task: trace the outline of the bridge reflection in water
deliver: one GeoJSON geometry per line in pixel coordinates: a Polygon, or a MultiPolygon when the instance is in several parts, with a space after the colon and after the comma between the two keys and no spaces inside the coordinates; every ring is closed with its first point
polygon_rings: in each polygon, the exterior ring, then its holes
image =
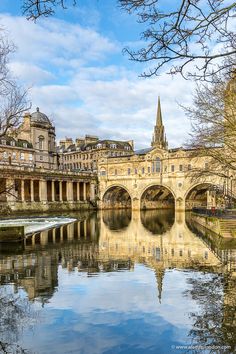
{"type": "MultiPolygon", "coordinates": [[[[53,295],[58,286],[58,267],[67,268],[68,272],[86,272],[90,277],[100,272],[110,272],[126,270],[133,271],[135,263],[144,264],[154,270],[157,284],[157,297],[161,303],[163,295],[163,283],[166,271],[173,269],[196,270],[216,274],[223,289],[223,303],[219,303],[223,310],[223,321],[218,331],[226,343],[234,347],[236,339],[232,335],[236,328],[235,310],[236,306],[236,246],[223,241],[198,229],[191,221],[188,215],[171,211],[140,211],[133,212],[125,210],[112,211],[108,210],[92,214],[79,221],[52,229],[33,234],[12,250],[7,247],[1,249],[0,262],[0,285],[13,283],[16,293],[18,288],[24,288],[30,300],[36,299],[45,304],[53,295]]],[[[205,293],[202,288],[200,297],[204,295],[208,296],[216,284],[210,283],[206,284],[205,293]]],[[[197,291],[191,295],[196,299],[198,295],[199,285],[193,282],[192,287],[197,291]]],[[[201,336],[201,328],[195,328],[194,337],[201,336]]],[[[206,324],[203,319],[208,320],[208,309],[202,319],[202,327],[206,324]]]]}

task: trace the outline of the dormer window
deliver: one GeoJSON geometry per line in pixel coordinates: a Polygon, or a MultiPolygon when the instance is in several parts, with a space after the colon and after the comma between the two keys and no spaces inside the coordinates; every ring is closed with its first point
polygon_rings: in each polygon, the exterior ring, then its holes
{"type": "Polygon", "coordinates": [[[23,144],[24,149],[25,148],[27,148],[27,143],[25,141],[23,144]]]}
{"type": "Polygon", "coordinates": [[[2,140],[1,141],[2,145],[6,145],[6,140],[4,139],[2,140]]]}
{"type": "Polygon", "coordinates": [[[13,139],[11,142],[10,140],[10,145],[13,146],[15,146],[15,141],[13,139]]]}

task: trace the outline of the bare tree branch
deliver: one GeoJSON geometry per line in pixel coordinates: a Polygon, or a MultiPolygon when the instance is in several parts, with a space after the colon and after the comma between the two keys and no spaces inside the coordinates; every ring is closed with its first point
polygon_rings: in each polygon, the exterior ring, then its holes
{"type": "Polygon", "coordinates": [[[189,107],[183,107],[191,120],[192,126],[192,132],[189,141],[186,146],[193,161],[196,161],[195,166],[189,173],[195,178],[203,176],[219,176],[225,178],[235,178],[236,174],[236,78],[235,74],[228,84],[218,78],[218,82],[213,84],[205,84],[197,85],[194,98],[193,106],[189,107]],[[198,158],[204,158],[206,165],[200,168],[196,167],[198,158]]]}
{"type": "Polygon", "coordinates": [[[2,29],[0,29],[0,137],[5,136],[11,128],[16,128],[20,122],[23,113],[29,109],[30,105],[27,99],[27,90],[22,89],[17,83],[16,81],[12,76],[8,68],[9,56],[15,49],[13,44],[9,43],[2,29]]]}

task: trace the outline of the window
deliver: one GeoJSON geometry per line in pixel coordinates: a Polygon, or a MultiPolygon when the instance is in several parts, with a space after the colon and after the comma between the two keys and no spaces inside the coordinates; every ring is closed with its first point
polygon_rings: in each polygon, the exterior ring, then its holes
{"type": "Polygon", "coordinates": [[[181,165],[183,164],[179,165],[179,171],[182,172],[183,170],[183,165],[181,165]]]}
{"type": "Polygon", "coordinates": [[[15,146],[15,141],[13,139],[11,142],[10,140],[10,145],[13,146],[15,146]]]}
{"type": "Polygon", "coordinates": [[[130,167],[129,169],[128,167],[128,175],[130,175],[131,171],[130,167]]]}
{"type": "Polygon", "coordinates": [[[183,251],[181,250],[179,250],[179,254],[182,258],[183,254],[183,251]]]}
{"type": "Polygon", "coordinates": [[[3,154],[3,158],[6,159],[7,159],[8,155],[8,153],[4,151],[3,154]]]}
{"type": "Polygon", "coordinates": [[[38,143],[39,147],[39,150],[43,150],[44,148],[44,137],[43,136],[39,136],[39,138],[37,139],[39,139],[38,143]]]}
{"type": "Polygon", "coordinates": [[[22,151],[20,154],[20,159],[23,160],[24,160],[24,153],[22,151]]]}
{"type": "Polygon", "coordinates": [[[105,176],[106,175],[106,171],[105,170],[101,170],[100,173],[101,176],[105,176]]]}
{"type": "Polygon", "coordinates": [[[150,173],[150,165],[148,168],[148,173],[150,173]]]}
{"type": "Polygon", "coordinates": [[[145,172],[145,168],[143,166],[142,168],[142,174],[146,173],[145,172]]]}
{"type": "Polygon", "coordinates": [[[171,165],[171,172],[174,172],[175,168],[175,166],[173,165],[171,165]]]}
{"type": "Polygon", "coordinates": [[[12,154],[12,158],[13,160],[16,159],[16,153],[14,151],[12,154]]]}
{"type": "Polygon", "coordinates": [[[27,148],[27,143],[25,141],[23,144],[24,149],[25,148],[27,148]]]}
{"type": "Polygon", "coordinates": [[[32,161],[33,160],[33,156],[31,152],[29,155],[29,160],[32,161]]]}
{"type": "Polygon", "coordinates": [[[159,260],[160,260],[161,253],[160,252],[160,248],[156,248],[156,259],[159,260]]]}
{"type": "Polygon", "coordinates": [[[161,165],[160,162],[160,158],[157,158],[155,162],[155,172],[158,173],[160,172],[161,165]]]}
{"type": "Polygon", "coordinates": [[[43,156],[40,156],[40,161],[43,161],[43,156]]]}

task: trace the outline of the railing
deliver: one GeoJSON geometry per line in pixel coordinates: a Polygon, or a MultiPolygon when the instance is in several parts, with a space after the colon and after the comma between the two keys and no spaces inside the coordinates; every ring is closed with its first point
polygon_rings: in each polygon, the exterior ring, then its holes
{"type": "Polygon", "coordinates": [[[55,170],[49,169],[30,166],[24,165],[4,165],[0,164],[0,170],[5,170],[13,172],[14,171],[24,171],[40,173],[48,173],[50,170],[50,175],[56,174],[67,175],[77,175],[86,177],[91,176],[96,176],[96,173],[94,172],[84,172],[86,171],[80,172],[60,170],[55,170]]]}
{"type": "Polygon", "coordinates": [[[224,209],[218,209],[213,207],[210,209],[204,208],[194,207],[193,206],[192,211],[198,214],[210,216],[225,216],[226,214],[226,210],[224,209]]]}

